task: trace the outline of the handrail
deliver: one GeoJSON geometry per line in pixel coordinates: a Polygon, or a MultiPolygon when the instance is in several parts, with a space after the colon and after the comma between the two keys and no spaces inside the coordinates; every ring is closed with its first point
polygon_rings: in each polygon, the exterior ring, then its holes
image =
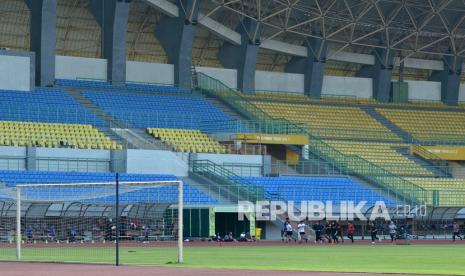
{"type": "Polygon", "coordinates": [[[218,98],[238,111],[246,117],[250,119],[261,121],[270,121],[281,122],[282,124],[289,125],[290,128],[298,130],[302,133],[306,132],[304,128],[285,119],[281,119],[277,120],[270,116],[252,103],[246,98],[242,96],[239,92],[230,88],[220,81],[213,78],[203,73],[197,73],[198,85],[200,86],[196,87],[207,94],[214,96],[218,98]]]}
{"type": "Polygon", "coordinates": [[[427,149],[420,145],[412,145],[411,148],[411,155],[412,155],[416,152],[418,152],[421,157],[428,159],[428,161],[432,163],[440,169],[442,168],[446,168],[445,174],[446,173],[448,173],[448,161],[443,159],[435,154],[427,150],[427,149]]]}
{"type": "Polygon", "coordinates": [[[200,128],[205,130],[205,132],[221,132],[229,132],[242,133],[240,132],[250,133],[255,132],[271,134],[302,134],[303,125],[296,124],[291,124],[278,120],[212,120],[210,121],[200,121],[199,124],[200,128]],[[297,128],[294,127],[297,125],[297,128]]]}
{"type": "Polygon", "coordinates": [[[265,192],[263,189],[248,181],[244,178],[228,170],[221,165],[219,165],[209,160],[192,160],[191,165],[192,171],[195,173],[200,173],[207,177],[209,176],[202,173],[212,173],[215,177],[217,181],[219,177],[222,181],[227,183],[226,187],[237,187],[237,192],[238,200],[250,200],[255,201],[264,199],[266,196],[265,192]],[[240,179],[240,183],[236,182],[240,179]]]}
{"type": "MultiPolygon", "coordinates": [[[[323,157],[337,163],[342,169],[346,169],[361,177],[365,177],[383,187],[389,192],[394,192],[402,196],[406,201],[410,199],[416,204],[422,204],[427,202],[427,194],[425,190],[418,186],[397,175],[393,174],[379,166],[372,163],[358,156],[352,156],[346,155],[332,147],[316,136],[312,135],[309,130],[303,127],[302,132],[308,135],[310,140],[309,146],[314,152],[318,152],[323,157]]],[[[197,73],[197,78],[199,81],[199,88],[206,93],[217,97],[251,119],[262,120],[273,120],[273,118],[260,109],[238,92],[228,87],[220,81],[201,73],[197,73]]]]}

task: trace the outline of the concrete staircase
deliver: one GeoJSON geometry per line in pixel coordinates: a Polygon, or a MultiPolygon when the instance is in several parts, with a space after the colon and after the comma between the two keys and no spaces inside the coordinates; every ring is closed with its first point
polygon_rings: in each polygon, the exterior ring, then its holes
{"type": "Polygon", "coordinates": [[[222,111],[228,115],[233,119],[238,120],[247,120],[247,118],[246,118],[232,109],[232,108],[228,106],[216,98],[215,97],[207,96],[205,95],[204,97],[211,103],[222,110],[222,111]]]}
{"type": "Polygon", "coordinates": [[[144,130],[140,129],[116,128],[112,128],[111,130],[122,139],[128,142],[128,144],[133,145],[137,149],[141,149],[164,150],[171,150],[167,146],[160,141],[155,140],[154,138],[146,137],[150,135],[144,135],[144,130]]]}
{"type": "Polygon", "coordinates": [[[405,157],[426,169],[432,173],[433,173],[435,177],[452,177],[452,175],[446,171],[442,169],[437,167],[433,164],[424,159],[421,158],[415,155],[411,155],[408,149],[404,148],[396,148],[395,150],[399,153],[403,155],[405,157]]]}
{"type": "Polygon", "coordinates": [[[403,139],[404,142],[417,142],[412,140],[413,139],[411,135],[407,132],[401,129],[390,121],[385,117],[377,111],[376,111],[374,107],[364,106],[365,107],[360,107],[360,108],[372,117],[391,131],[403,139]]]}
{"type": "Polygon", "coordinates": [[[126,148],[133,149],[169,149],[160,141],[158,141],[148,134],[142,129],[131,129],[127,128],[127,124],[113,117],[100,108],[90,100],[83,95],[78,89],[67,87],[63,89],[78,102],[83,106],[89,110],[99,118],[105,122],[107,126],[103,127],[96,127],[102,132],[111,139],[126,148]]]}
{"type": "Polygon", "coordinates": [[[72,88],[67,88],[63,89],[78,102],[93,113],[100,119],[104,121],[110,128],[125,128],[126,124],[123,122],[116,119],[104,111],[90,100],[83,95],[78,89],[72,88]]]}
{"type": "Polygon", "coordinates": [[[215,199],[225,204],[237,204],[237,197],[231,196],[224,196],[228,193],[221,193],[219,188],[214,189],[218,184],[212,181],[207,178],[197,174],[190,172],[188,177],[180,177],[181,180],[185,181],[195,187],[202,192],[215,199]]]}

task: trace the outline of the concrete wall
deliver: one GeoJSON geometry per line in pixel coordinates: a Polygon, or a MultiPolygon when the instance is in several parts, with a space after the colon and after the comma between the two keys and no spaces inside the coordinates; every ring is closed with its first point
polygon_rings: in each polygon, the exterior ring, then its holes
{"type": "Polygon", "coordinates": [[[152,150],[136,150],[129,149],[127,152],[127,156],[126,171],[129,173],[142,173],[165,174],[173,174],[177,176],[188,176],[188,164],[187,160],[182,159],[179,155],[175,153],[170,151],[152,150]]]}
{"type": "Polygon", "coordinates": [[[337,76],[324,76],[323,82],[322,95],[330,95],[351,96],[359,98],[371,98],[373,95],[372,78],[343,77],[337,76]]]}
{"type": "Polygon", "coordinates": [[[26,148],[24,147],[14,147],[0,146],[0,170],[25,170],[26,168],[26,148]]]}
{"type": "Polygon", "coordinates": [[[229,170],[233,172],[238,175],[245,176],[263,176],[263,168],[264,164],[269,164],[265,161],[270,156],[254,155],[249,155],[227,154],[218,154],[199,153],[195,154],[191,154],[191,160],[209,160],[217,164],[225,166],[229,170]]]}
{"type": "Polygon", "coordinates": [[[87,58],[82,57],[62,56],[56,56],[55,74],[55,78],[60,79],[84,79],[103,80],[107,80],[107,59],[87,58]]]}
{"type": "Polygon", "coordinates": [[[267,221],[265,224],[266,230],[264,239],[271,241],[281,240],[281,234],[282,226],[278,224],[280,224],[280,222],[275,222],[267,221]]]}
{"type": "Polygon", "coordinates": [[[233,69],[218,68],[206,67],[196,67],[196,72],[201,72],[211,77],[219,80],[229,87],[235,89],[237,88],[237,70],[233,69]]]}
{"type": "Polygon", "coordinates": [[[416,101],[420,100],[441,101],[441,82],[425,81],[419,81],[407,80],[408,88],[409,100],[416,101]]]}
{"type": "Polygon", "coordinates": [[[255,80],[256,90],[273,91],[304,93],[304,74],[284,73],[278,72],[256,71],[255,80]]]}
{"type": "Polygon", "coordinates": [[[20,52],[12,51],[0,50],[0,89],[8,90],[12,90],[29,91],[33,89],[35,81],[34,78],[35,75],[34,70],[34,54],[29,52],[20,52]]]}
{"type": "MultiPolygon", "coordinates": [[[[56,78],[71,79],[91,79],[106,80],[107,63],[105,59],[64,56],[56,56],[56,78]]],[[[31,82],[31,70],[25,70],[33,65],[27,62],[30,57],[18,56],[2,56],[2,53],[11,51],[0,51],[0,89],[7,89],[13,85],[19,90],[29,90],[31,82]],[[11,63],[12,58],[19,68],[12,75],[10,67],[5,64],[11,63]],[[29,72],[18,76],[17,72],[29,72]]],[[[324,76],[322,92],[323,95],[337,95],[361,98],[372,98],[372,79],[366,78],[331,76],[324,76]]],[[[163,64],[128,61],[126,75],[127,81],[132,82],[174,84],[174,68],[172,64],[163,64]]],[[[292,92],[303,93],[304,89],[304,76],[300,74],[261,71],[257,71],[255,76],[256,90],[292,92]]],[[[409,85],[409,100],[440,100],[440,83],[427,81],[407,81],[409,85]]],[[[233,69],[201,67],[195,69],[221,81],[230,88],[237,88],[237,72],[233,69]]],[[[458,101],[465,101],[465,84],[462,83],[458,101]]]]}
{"type": "Polygon", "coordinates": [[[37,170],[46,171],[67,171],[90,172],[110,172],[110,160],[111,158],[109,150],[99,150],[77,149],[53,148],[35,148],[36,168],[37,170]]]}
{"type": "Polygon", "coordinates": [[[170,64],[166,64],[152,63],[132,61],[127,61],[126,74],[126,81],[129,82],[152,83],[174,85],[174,65],[170,64]]]}

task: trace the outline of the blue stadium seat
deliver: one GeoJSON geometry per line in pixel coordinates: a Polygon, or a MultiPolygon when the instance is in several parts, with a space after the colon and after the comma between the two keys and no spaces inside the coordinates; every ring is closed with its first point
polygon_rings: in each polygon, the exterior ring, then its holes
{"type": "Polygon", "coordinates": [[[151,84],[127,83],[123,85],[112,85],[110,82],[102,81],[78,80],[62,79],[57,79],[56,82],[57,85],[72,87],[85,88],[100,89],[118,91],[126,90],[127,91],[153,92],[170,93],[191,93],[191,89],[182,89],[171,85],[151,84]]]}
{"type": "Polygon", "coordinates": [[[396,203],[380,194],[376,191],[363,186],[353,179],[346,177],[290,177],[285,176],[281,177],[233,177],[232,180],[243,185],[248,185],[251,183],[262,188],[271,195],[276,195],[285,200],[291,200],[297,202],[304,200],[331,201],[335,202],[346,201],[367,201],[367,204],[372,205],[377,201],[384,201],[386,205],[392,206],[397,204],[396,203]]]}
{"type": "MultiPolygon", "coordinates": [[[[57,172],[33,171],[0,171],[0,183],[4,183],[6,187],[14,187],[19,184],[39,184],[62,183],[84,183],[115,182],[115,174],[109,173],[57,172]]],[[[72,187],[68,188],[47,188],[35,189],[33,194],[29,193],[29,200],[43,200],[49,198],[51,194],[56,196],[57,199],[68,198],[71,193],[72,201],[80,197],[82,201],[89,202],[114,202],[114,196],[111,191],[109,195],[109,188],[96,187],[90,188],[81,188],[72,187]]],[[[120,200],[123,202],[142,202],[146,201],[151,202],[173,202],[177,201],[177,187],[173,186],[164,186],[160,188],[142,188],[135,190],[131,190],[125,186],[126,189],[122,187],[120,200]]],[[[219,202],[188,183],[184,183],[184,203],[194,205],[215,204],[219,202]]],[[[177,180],[176,176],[172,175],[154,174],[120,174],[120,182],[164,181],[177,180]]],[[[3,194],[0,188],[0,198],[11,198],[11,194],[3,194]]]]}
{"type": "Polygon", "coordinates": [[[0,120],[5,121],[18,121],[37,122],[56,123],[79,124],[90,124],[96,126],[102,126],[106,124],[91,112],[82,106],[70,96],[61,89],[51,88],[38,88],[29,92],[9,90],[0,90],[0,104],[2,107],[0,110],[0,120]]]}
{"type": "Polygon", "coordinates": [[[214,132],[216,127],[224,127],[223,125],[219,126],[205,126],[200,122],[211,121],[221,121],[232,120],[232,118],[228,115],[205,99],[198,97],[174,95],[173,96],[161,95],[149,95],[119,92],[108,92],[82,91],[83,94],[101,108],[119,120],[127,123],[130,127],[145,128],[166,128],[189,129],[199,129],[208,132],[214,132]]]}

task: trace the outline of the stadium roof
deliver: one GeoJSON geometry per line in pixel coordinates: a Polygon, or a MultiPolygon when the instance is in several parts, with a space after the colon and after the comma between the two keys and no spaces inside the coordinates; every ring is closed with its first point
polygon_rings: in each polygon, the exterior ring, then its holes
{"type": "MultiPolygon", "coordinates": [[[[398,50],[404,58],[423,54],[430,55],[452,55],[465,56],[465,0],[460,0],[241,0],[210,0],[203,5],[203,13],[216,20],[223,21],[225,11],[236,14],[240,18],[250,18],[258,22],[262,27],[261,41],[265,42],[272,39],[301,45],[305,39],[314,38],[322,39],[332,43],[339,51],[348,48],[365,52],[373,48],[382,48],[398,50]]],[[[225,23],[232,27],[238,23],[233,21],[225,23]]]]}
{"type": "MultiPolygon", "coordinates": [[[[216,56],[224,41],[234,42],[239,40],[239,34],[234,31],[243,18],[248,18],[258,21],[262,27],[260,37],[261,45],[256,68],[260,70],[281,71],[292,56],[303,56],[306,52],[305,41],[312,38],[325,39],[328,43],[328,59],[342,52],[371,54],[373,48],[386,48],[397,50],[396,55],[402,58],[422,58],[440,61],[443,55],[465,56],[465,0],[202,0],[199,25],[193,50],[193,57],[195,65],[222,67],[216,56]]],[[[100,29],[90,10],[89,0],[58,0],[57,16],[57,54],[64,55],[95,57],[100,57],[100,29]]],[[[173,7],[176,0],[132,0],[128,25],[127,46],[128,60],[156,62],[167,62],[166,54],[153,34],[156,26],[161,17],[174,11],[173,7]]],[[[0,47],[22,50],[29,50],[29,23],[30,17],[24,0],[1,0],[0,5],[0,47]]],[[[337,68],[355,72],[360,64],[332,60],[326,69],[337,68]]]]}

